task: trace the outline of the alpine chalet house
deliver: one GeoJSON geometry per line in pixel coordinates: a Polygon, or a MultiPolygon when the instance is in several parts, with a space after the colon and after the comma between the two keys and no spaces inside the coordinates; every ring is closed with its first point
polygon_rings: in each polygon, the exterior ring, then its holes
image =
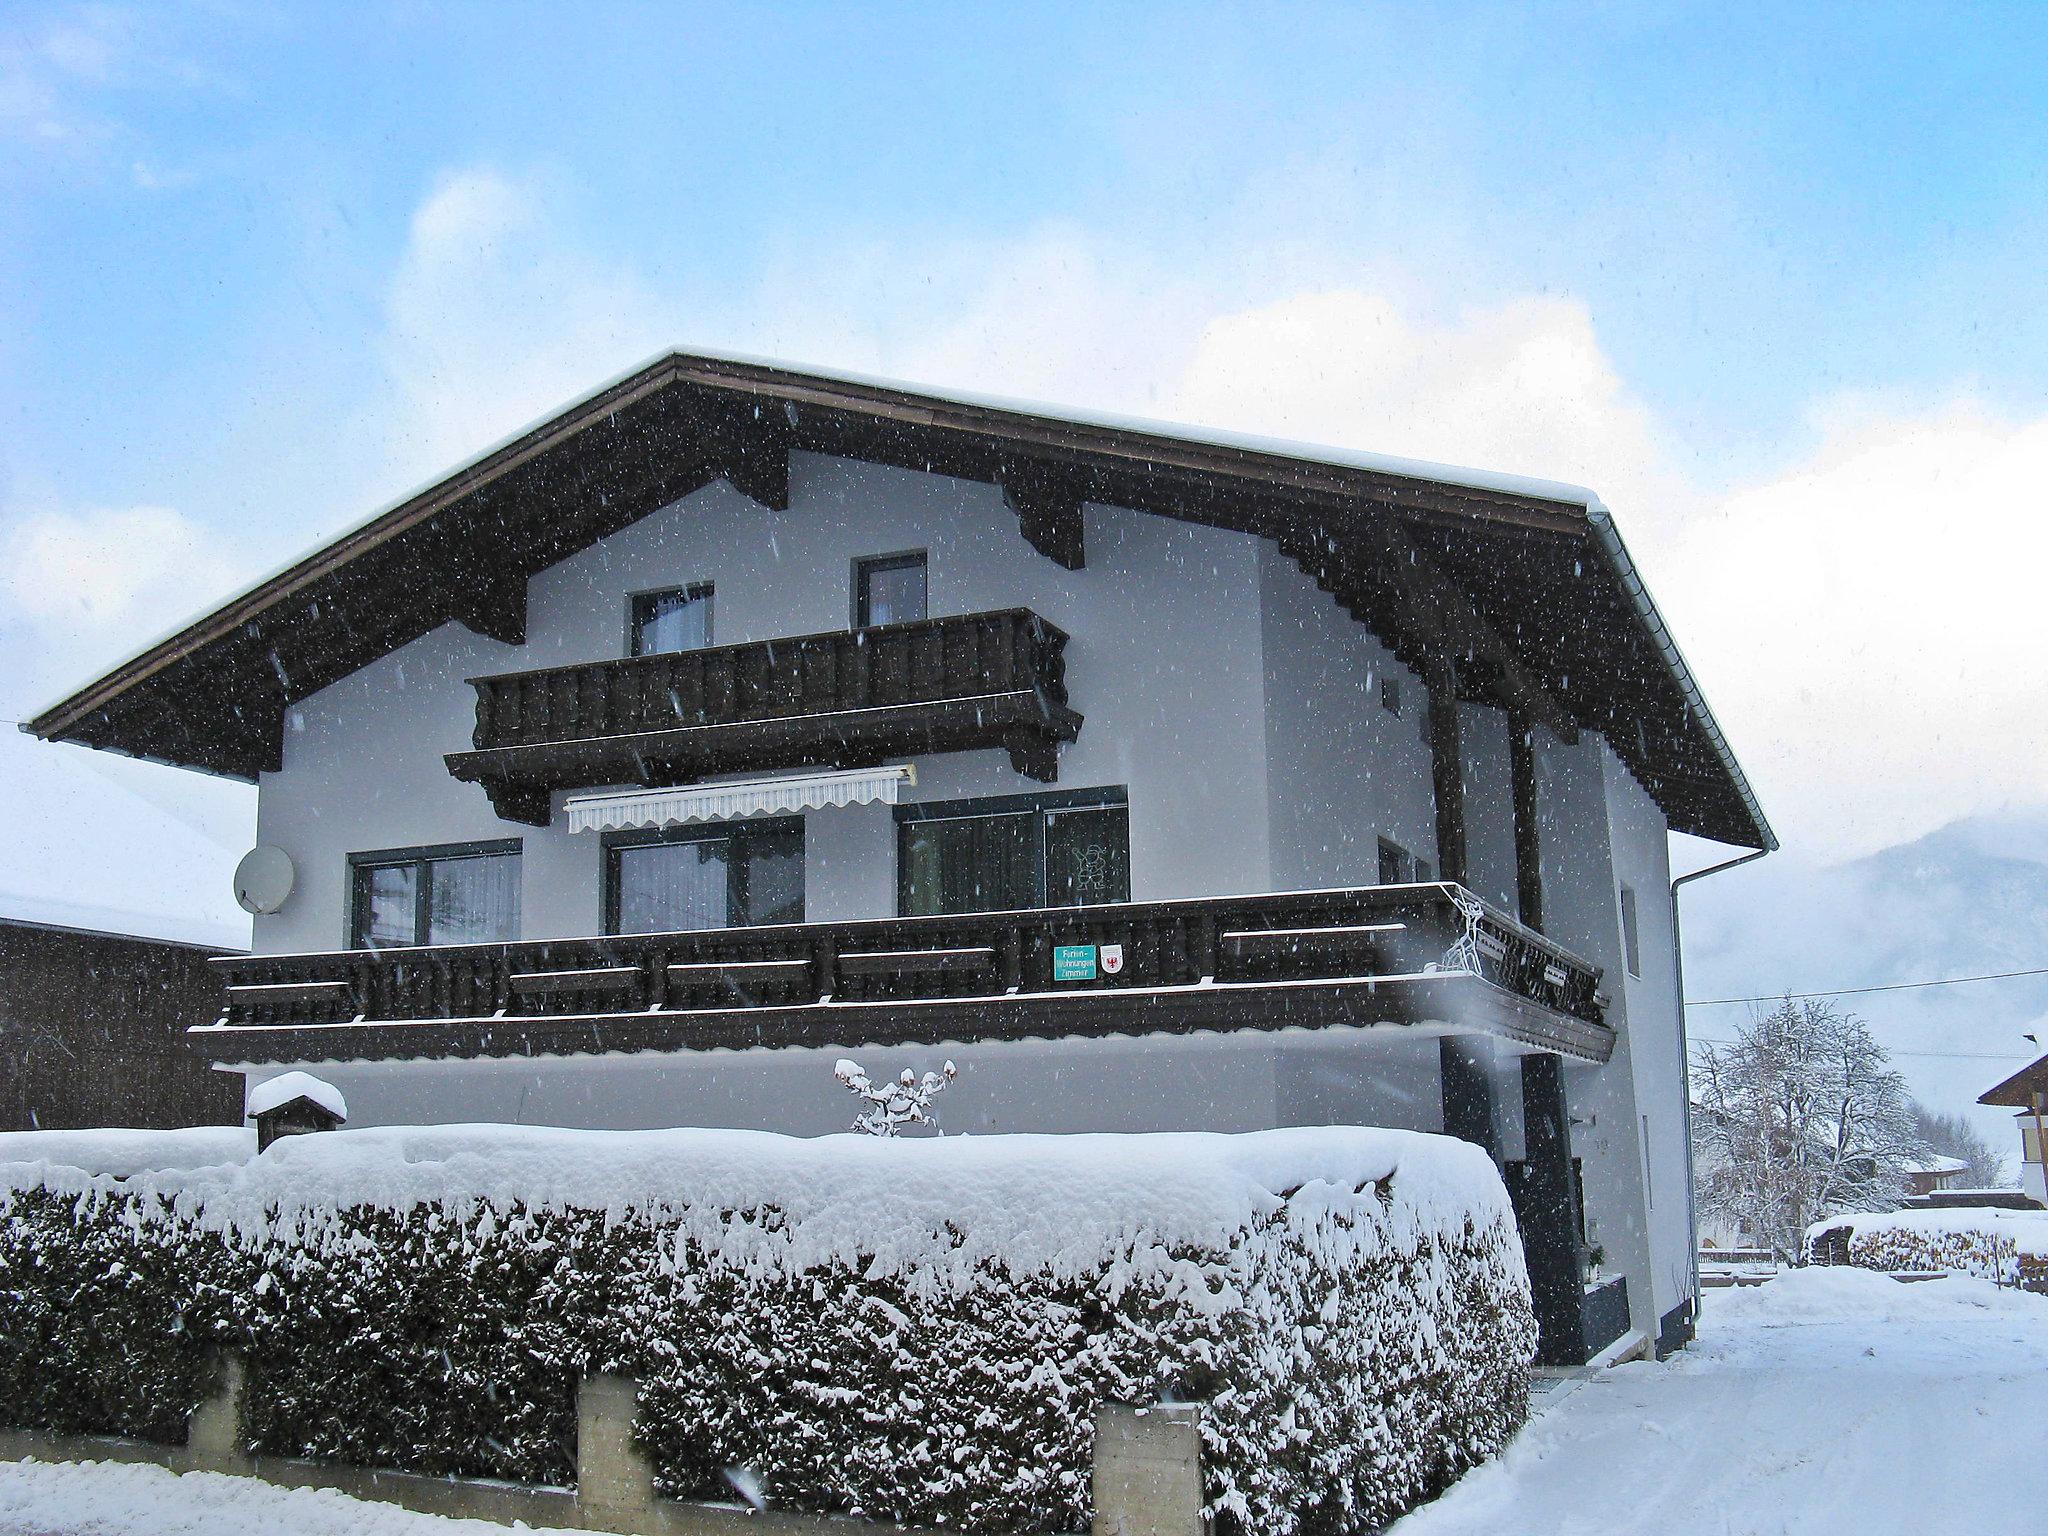
{"type": "Polygon", "coordinates": [[[1765,849],[1773,835],[1599,500],[1559,485],[912,392],[899,386],[704,356],[667,355],[340,538],[36,718],[33,733],[255,781],[254,956],[222,961],[223,1017],[192,1036],[213,1063],[252,1084],[303,1067],[343,1090],[355,1125],[436,1120],[842,1131],[856,1108],[833,1074],[843,1056],[875,1074],[959,1064],[940,1111],[947,1131],[1130,1131],[1359,1122],[1452,1133],[1491,1150],[1519,1206],[1547,1359],[1576,1362],[1636,1329],[1669,1349],[1690,1335],[1693,1283],[1684,1067],[1666,834],[1765,849]]]}

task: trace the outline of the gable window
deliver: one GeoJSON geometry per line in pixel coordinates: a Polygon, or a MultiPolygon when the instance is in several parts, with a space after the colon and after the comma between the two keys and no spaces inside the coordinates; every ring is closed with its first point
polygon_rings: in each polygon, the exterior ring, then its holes
{"type": "Polygon", "coordinates": [[[1073,906],[1130,900],[1128,806],[1123,790],[899,806],[899,913],[910,916],[1073,906]]]}
{"type": "Polygon", "coordinates": [[[655,933],[795,923],[804,921],[803,823],[800,816],[608,835],[605,842],[605,931],[616,934],[655,933]]]}
{"type": "Polygon", "coordinates": [[[1398,718],[1402,712],[1402,704],[1399,680],[1391,676],[1382,676],[1379,685],[1380,702],[1384,710],[1398,718]]]}
{"type": "Polygon", "coordinates": [[[1640,978],[1642,974],[1636,893],[1631,886],[1624,885],[1619,888],[1623,938],[1627,971],[1630,976],[1640,978]]]}
{"type": "Polygon", "coordinates": [[[486,942],[510,942],[520,936],[520,842],[510,841],[350,855],[350,946],[356,949],[486,942]]]}
{"type": "Polygon", "coordinates": [[[706,648],[712,643],[712,609],[714,590],[712,583],[700,583],[678,588],[636,594],[630,599],[629,624],[629,651],[632,656],[667,654],[706,648]]]}
{"type": "Polygon", "coordinates": [[[854,626],[860,628],[924,620],[928,615],[927,590],[927,560],[923,551],[867,558],[855,562],[854,592],[855,602],[854,626]]]}

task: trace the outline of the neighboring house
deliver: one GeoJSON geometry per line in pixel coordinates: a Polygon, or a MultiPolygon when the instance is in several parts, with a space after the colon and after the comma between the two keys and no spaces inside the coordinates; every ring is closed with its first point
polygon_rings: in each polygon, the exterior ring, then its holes
{"type": "Polygon", "coordinates": [[[219,1018],[223,1001],[213,958],[243,953],[218,942],[148,936],[119,929],[151,926],[145,916],[84,908],[61,901],[0,897],[0,1130],[103,1127],[163,1128],[239,1122],[242,1109],[242,1082],[213,1069],[186,1032],[219,1018]]]}
{"type": "Polygon", "coordinates": [[[1969,1168],[1967,1161],[1944,1155],[1934,1155],[1918,1161],[1906,1164],[1904,1169],[1907,1197],[1927,1196],[1940,1191],[1959,1187],[1969,1168]]]}
{"type": "Polygon", "coordinates": [[[2044,1144],[2048,1144],[2048,1053],[1980,1096],[1980,1104],[2015,1109],[2022,1150],[2021,1189],[2032,1199],[2048,1206],[2048,1178],[2044,1178],[2044,1144]]]}
{"type": "Polygon", "coordinates": [[[255,957],[225,965],[226,1017],[197,1038],[251,1083],[304,1067],[345,1091],[354,1124],[489,1119],[593,1126],[740,1125],[811,1135],[845,1128],[855,1107],[833,1075],[845,1054],[877,1073],[960,1064],[939,1116],[947,1130],[1084,1132],[1350,1122],[1446,1131],[1487,1147],[1517,1200],[1548,1359],[1578,1360],[1634,1326],[1671,1348],[1690,1335],[1693,1245],[1667,832],[1774,847],[1755,800],[1597,497],[1549,483],[980,402],[773,366],[674,354],[591,397],[352,532],[38,717],[33,732],[257,781],[259,836],[292,888],[255,926],[255,957]]]}

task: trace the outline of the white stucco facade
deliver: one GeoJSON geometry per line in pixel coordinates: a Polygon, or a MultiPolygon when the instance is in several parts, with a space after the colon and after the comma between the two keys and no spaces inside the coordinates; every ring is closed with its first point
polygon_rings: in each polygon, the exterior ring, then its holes
{"type": "MultiPolygon", "coordinates": [[[[925,551],[933,615],[1028,607],[1065,630],[1068,697],[1086,723],[1060,756],[1057,789],[1123,788],[1129,796],[1131,896],[1140,901],[1376,884],[1382,838],[1440,869],[1423,683],[1268,540],[1113,507],[1085,508],[1086,567],[1070,572],[1033,550],[995,487],[797,452],[788,511],[769,511],[720,481],[584,549],[531,579],[525,646],[504,646],[452,623],[412,642],[290,709],[281,770],[261,778],[257,835],[291,855],[298,885],[282,910],[255,920],[258,953],[346,948],[350,854],[517,838],[524,938],[568,938],[602,931],[602,859],[597,836],[543,828],[500,821],[481,788],[451,778],[442,755],[470,748],[476,701],[467,677],[621,657],[631,594],[707,581],[714,586],[713,644],[759,641],[848,627],[852,563],[865,555],[925,551]]],[[[1547,934],[1604,969],[1608,1016],[1619,1037],[1609,1064],[1567,1068],[1575,1150],[1585,1164],[1588,1237],[1629,1280],[1636,1326],[1650,1330],[1691,1292],[1679,1035],[1664,816],[1597,736],[1566,746],[1538,732],[1538,805],[1547,934]],[[1640,977],[1628,973],[1618,912],[1622,885],[1637,892],[1640,977]]],[[[957,1061],[962,1074],[941,1102],[951,1131],[1244,1130],[1284,1124],[1346,1122],[1443,1129],[1436,1035],[1408,1028],[972,1045],[888,1053],[870,1071],[957,1061]]],[[[744,1125],[812,1135],[845,1128],[852,1103],[831,1077],[835,1049],[311,1066],[343,1087],[357,1123],[490,1120],[593,1126],[744,1125]]],[[[895,822],[886,805],[812,811],[805,816],[805,917],[812,922],[892,916],[897,902],[895,822]]],[[[1496,907],[1517,909],[1508,719],[1498,709],[1460,704],[1470,885],[1496,907]]],[[[913,801],[1039,792],[998,751],[917,758],[913,801]]],[[[1489,1081],[1502,1157],[1519,1157],[1523,1133],[1517,1049],[1480,1041],[1470,1048],[1489,1081]]]]}

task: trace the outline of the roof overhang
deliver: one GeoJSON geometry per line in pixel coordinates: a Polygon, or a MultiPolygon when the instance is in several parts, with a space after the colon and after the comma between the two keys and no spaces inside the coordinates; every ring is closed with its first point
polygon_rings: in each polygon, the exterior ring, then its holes
{"type": "Polygon", "coordinates": [[[1982,1095],[1978,1102],[1988,1106],[2013,1108],[2027,1113],[2048,1108],[2048,1055],[2044,1055],[1982,1095]]]}
{"type": "Polygon", "coordinates": [[[750,360],[670,353],[524,432],[255,586],[24,723],[30,733],[247,779],[281,766],[286,708],[450,620],[514,644],[523,639],[526,579],[577,550],[722,477],[766,506],[787,506],[789,452],[815,452],[999,484],[1037,547],[1067,564],[1079,563],[1079,505],[1110,504],[1275,539],[1412,664],[1427,653],[1511,692],[1537,721],[1601,732],[1679,831],[1744,847],[1775,848],[1776,838],[1603,505],[1588,491],[1560,484],[967,397],[750,360]]]}

